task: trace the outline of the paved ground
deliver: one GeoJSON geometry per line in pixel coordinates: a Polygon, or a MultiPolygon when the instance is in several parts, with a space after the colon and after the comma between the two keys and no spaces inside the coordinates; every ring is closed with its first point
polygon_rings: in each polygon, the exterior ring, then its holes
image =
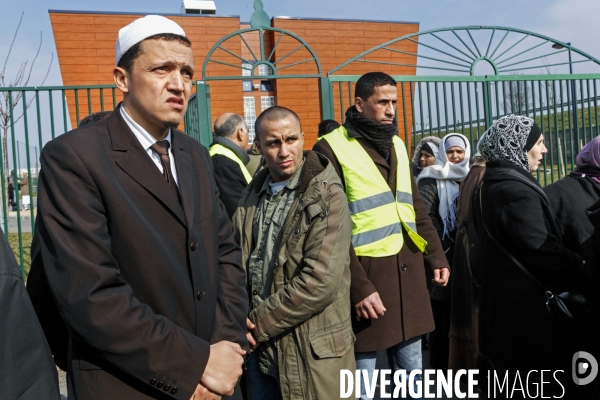
{"type": "MultiPolygon", "coordinates": [[[[29,210],[20,210],[21,224],[21,232],[32,232],[31,215],[29,210]]],[[[17,211],[9,211],[8,215],[9,227],[8,232],[18,232],[17,215],[17,211]]],[[[1,210],[1,204],[0,206],[0,230],[4,230],[4,217],[1,210]]],[[[37,210],[34,210],[34,220],[36,214],[37,210]]]]}

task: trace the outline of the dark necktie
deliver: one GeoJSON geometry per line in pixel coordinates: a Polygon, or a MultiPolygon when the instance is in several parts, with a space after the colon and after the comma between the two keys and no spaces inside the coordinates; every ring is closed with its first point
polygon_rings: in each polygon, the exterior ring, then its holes
{"type": "Polygon", "coordinates": [[[180,195],[174,178],[172,174],[170,162],[169,151],[170,143],[166,140],[161,140],[154,143],[151,147],[154,152],[160,156],[161,161],[163,168],[163,175],[176,196],[177,200],[181,203],[180,195]]]}

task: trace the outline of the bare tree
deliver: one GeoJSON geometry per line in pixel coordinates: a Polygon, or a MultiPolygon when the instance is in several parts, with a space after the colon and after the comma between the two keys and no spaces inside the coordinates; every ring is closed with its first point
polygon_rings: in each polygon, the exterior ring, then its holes
{"type": "MultiPolygon", "coordinates": [[[[546,105],[548,109],[547,114],[554,114],[554,110],[557,106],[557,102],[555,90],[553,81],[547,80],[544,85],[547,94],[547,98],[546,105]]],[[[553,74],[546,58],[542,58],[542,64],[545,66],[541,69],[548,75],[552,75],[553,74]]],[[[543,104],[544,100],[540,92],[541,99],[540,104],[543,104]]]]}
{"type": "MultiPolygon", "coordinates": [[[[566,81],[560,81],[558,82],[547,80],[544,85],[547,95],[540,92],[539,95],[541,105],[548,103],[544,106],[547,110],[547,116],[557,114],[558,124],[557,129],[563,126],[565,119],[564,105],[568,97],[567,92],[569,89],[566,81]]],[[[542,72],[548,75],[556,74],[556,68],[552,71],[545,57],[542,60],[543,65],[542,72]]],[[[549,118],[548,126],[554,130],[554,121],[549,118]]]]}
{"type": "MultiPolygon", "coordinates": [[[[526,110],[531,109],[532,105],[532,95],[531,84],[526,81],[513,80],[515,81],[508,81],[502,82],[503,95],[504,99],[503,104],[504,114],[524,114],[526,110]]],[[[515,73],[512,74],[516,76],[521,74],[515,73]]]]}
{"type": "MultiPolygon", "coordinates": [[[[8,158],[8,148],[7,143],[8,137],[8,133],[12,125],[16,124],[24,115],[22,105],[18,113],[17,106],[22,99],[22,92],[0,91],[0,128],[2,131],[2,151],[5,171],[9,171],[8,158]],[[12,96],[12,111],[10,100],[12,96]],[[11,118],[11,110],[12,112],[12,121],[11,118]]],[[[23,12],[20,19],[12,40],[0,74],[0,88],[10,88],[27,86],[31,78],[33,69],[41,49],[42,43],[42,32],[40,32],[40,39],[36,54],[30,64],[28,60],[20,64],[14,78],[10,79],[7,75],[7,65],[9,65],[10,56],[20,28],[24,14],[23,12]]],[[[43,85],[49,74],[55,53],[52,53],[52,57],[46,71],[44,78],[40,84],[43,85]]],[[[33,97],[26,103],[26,107],[29,108],[34,98],[33,97]]]]}
{"type": "MultiPolygon", "coordinates": [[[[515,80],[502,82],[503,104],[504,113],[525,114],[528,110],[533,112],[533,108],[539,109],[540,115],[549,118],[549,127],[553,127],[554,121],[550,116],[554,116],[555,110],[559,110],[563,102],[561,95],[561,90],[565,94],[566,86],[565,82],[556,83],[551,80],[542,81],[539,85],[532,81],[527,81],[515,80]]],[[[557,73],[552,71],[544,57],[541,62],[545,65],[541,68],[543,73],[550,76],[557,73]]],[[[559,121],[559,125],[562,121],[562,113],[558,112],[559,121]]],[[[515,76],[521,75],[514,72],[515,76]]]]}

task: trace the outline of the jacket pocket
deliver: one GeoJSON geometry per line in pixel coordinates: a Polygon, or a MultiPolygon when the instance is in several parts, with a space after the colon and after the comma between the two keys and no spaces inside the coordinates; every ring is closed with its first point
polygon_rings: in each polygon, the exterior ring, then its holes
{"type": "Polygon", "coordinates": [[[204,230],[209,227],[213,225],[215,222],[214,214],[200,219],[198,222],[198,227],[200,231],[204,230]]]}
{"type": "Polygon", "coordinates": [[[344,326],[344,327],[328,332],[322,333],[309,338],[309,340],[313,353],[320,359],[342,357],[348,350],[352,348],[355,341],[355,337],[350,326],[344,326]]]}

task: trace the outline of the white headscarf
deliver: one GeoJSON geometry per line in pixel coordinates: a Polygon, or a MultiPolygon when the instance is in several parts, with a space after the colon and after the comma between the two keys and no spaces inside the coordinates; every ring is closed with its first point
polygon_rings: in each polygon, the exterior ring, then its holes
{"type": "Polygon", "coordinates": [[[431,178],[436,179],[439,199],[439,214],[442,219],[444,227],[443,238],[450,234],[454,229],[455,222],[457,214],[457,200],[459,193],[459,183],[465,178],[469,171],[470,147],[469,140],[463,135],[456,133],[448,133],[442,140],[438,154],[436,158],[436,164],[428,167],[424,168],[417,178],[417,182],[425,178],[431,178]],[[446,141],[450,138],[454,139],[459,138],[464,141],[465,159],[458,164],[454,164],[448,160],[445,150],[446,146],[446,141]]]}
{"type": "Polygon", "coordinates": [[[425,145],[429,146],[427,147],[433,152],[432,156],[433,155],[435,159],[436,157],[437,159],[440,148],[439,150],[439,145],[434,142],[426,142],[421,148],[422,151],[426,151],[427,152],[425,149],[425,145]]]}

